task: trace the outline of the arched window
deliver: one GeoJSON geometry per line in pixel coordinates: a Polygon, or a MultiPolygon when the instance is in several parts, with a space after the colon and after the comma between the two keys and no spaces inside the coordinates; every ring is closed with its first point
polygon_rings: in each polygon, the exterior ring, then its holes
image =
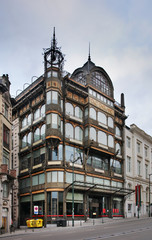
{"type": "Polygon", "coordinates": [[[114,148],[114,140],[113,136],[109,135],[108,138],[108,146],[112,148],[114,148]]]}
{"type": "Polygon", "coordinates": [[[106,133],[102,132],[103,131],[98,131],[98,143],[105,145],[107,145],[107,137],[106,133]]]}
{"type": "Polygon", "coordinates": [[[96,110],[94,108],[90,108],[90,118],[94,119],[95,121],[96,119],[96,110]]]}
{"type": "Polygon", "coordinates": [[[34,113],[34,120],[38,119],[40,116],[40,109],[38,108],[34,113]]]}
{"type": "Polygon", "coordinates": [[[121,130],[116,126],[115,130],[115,134],[120,137],[121,137],[121,130]]]}
{"type": "Polygon", "coordinates": [[[66,123],[66,130],[65,128],[66,132],[66,137],[68,138],[72,138],[73,140],[73,132],[74,128],[73,130],[73,125],[69,123],[66,123]]]}
{"type": "Polygon", "coordinates": [[[40,141],[40,130],[41,129],[37,128],[34,133],[34,142],[38,141],[39,139],[40,141]]]}
{"type": "Polygon", "coordinates": [[[105,114],[100,112],[98,112],[98,122],[99,122],[103,124],[107,125],[107,118],[105,114]]]}
{"type": "Polygon", "coordinates": [[[72,104],[70,103],[66,103],[66,114],[72,116],[74,116],[74,108],[72,104]]]}
{"type": "Polygon", "coordinates": [[[76,108],[75,106],[75,117],[82,119],[82,112],[81,108],[77,106],[76,108]]]}
{"type": "Polygon", "coordinates": [[[90,129],[90,139],[95,141],[96,143],[96,129],[92,127],[90,129]]]}
{"type": "Polygon", "coordinates": [[[45,139],[45,127],[46,127],[44,123],[41,128],[41,139],[45,139]]]}
{"type": "Polygon", "coordinates": [[[108,126],[112,128],[114,127],[113,119],[110,117],[108,117],[108,126]]]}
{"type": "Polygon", "coordinates": [[[75,139],[81,141],[82,141],[82,137],[83,133],[82,129],[78,126],[76,127],[75,128],[75,139]]]}
{"type": "Polygon", "coordinates": [[[119,149],[118,155],[121,155],[121,147],[119,143],[116,143],[116,153],[119,149]]]}

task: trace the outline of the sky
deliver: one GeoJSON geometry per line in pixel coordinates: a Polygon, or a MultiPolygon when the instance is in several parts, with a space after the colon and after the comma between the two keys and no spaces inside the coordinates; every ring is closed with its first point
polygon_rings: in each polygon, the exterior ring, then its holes
{"type": "Polygon", "coordinates": [[[0,0],[0,75],[8,74],[11,84],[11,95],[14,97],[27,87],[31,82],[44,73],[43,49],[50,47],[53,30],[55,26],[58,45],[65,56],[64,70],[71,73],[77,68],[82,66],[88,59],[89,43],[90,41],[90,48],[91,60],[98,66],[102,67],[109,74],[114,86],[114,97],[117,102],[120,102],[120,96],[123,92],[125,96],[126,114],[128,117],[126,121],[126,125],[135,124],[149,135],[152,135],[152,13],[151,15],[152,4],[152,0],[0,0]]]}

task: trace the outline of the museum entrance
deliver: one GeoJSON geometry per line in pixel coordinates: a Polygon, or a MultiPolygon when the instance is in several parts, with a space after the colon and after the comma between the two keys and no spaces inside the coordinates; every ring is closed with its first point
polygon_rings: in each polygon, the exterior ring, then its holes
{"type": "Polygon", "coordinates": [[[109,197],[101,196],[89,196],[89,218],[93,218],[108,217],[109,215],[109,197]]]}

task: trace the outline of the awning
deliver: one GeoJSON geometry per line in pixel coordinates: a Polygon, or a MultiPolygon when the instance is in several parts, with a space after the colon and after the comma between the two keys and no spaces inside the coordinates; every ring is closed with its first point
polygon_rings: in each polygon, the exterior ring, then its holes
{"type": "MultiPolygon", "coordinates": [[[[135,190],[128,188],[124,188],[116,187],[108,185],[97,184],[91,183],[86,182],[74,181],[74,189],[81,190],[87,192],[97,192],[108,193],[114,195],[120,195],[125,196],[134,192],[135,192],[135,190]]],[[[72,183],[68,185],[66,189],[68,190],[68,191],[72,189],[72,185],[73,185],[72,183]]]]}

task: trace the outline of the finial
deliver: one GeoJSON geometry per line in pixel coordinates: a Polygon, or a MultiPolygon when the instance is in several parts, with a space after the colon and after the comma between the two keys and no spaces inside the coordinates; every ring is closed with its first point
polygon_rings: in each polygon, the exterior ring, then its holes
{"type": "Polygon", "coordinates": [[[56,43],[55,34],[55,28],[54,26],[53,39],[53,47],[55,48],[56,43]]]}
{"type": "Polygon", "coordinates": [[[89,50],[88,61],[91,61],[90,50],[90,41],[89,43],[89,50]]]}

